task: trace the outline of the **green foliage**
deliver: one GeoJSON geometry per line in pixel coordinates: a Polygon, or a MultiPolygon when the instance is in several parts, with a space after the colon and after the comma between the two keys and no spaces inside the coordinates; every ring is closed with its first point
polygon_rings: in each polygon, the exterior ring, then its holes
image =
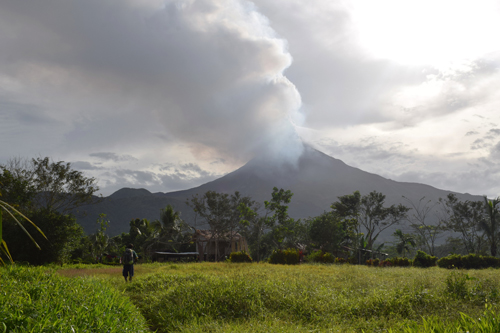
{"type": "Polygon", "coordinates": [[[216,240],[224,238],[232,238],[235,233],[240,229],[240,222],[245,220],[245,216],[241,212],[241,206],[252,206],[254,203],[250,197],[242,197],[238,191],[231,195],[224,193],[220,193],[213,191],[207,191],[203,196],[195,195],[185,203],[192,207],[197,216],[201,218],[210,228],[212,237],[215,241],[216,261],[219,261],[222,257],[218,248],[219,242],[216,240]]]}
{"type": "Polygon", "coordinates": [[[396,250],[398,254],[403,254],[403,258],[405,256],[405,252],[410,250],[410,246],[415,247],[416,246],[416,242],[414,238],[409,234],[404,234],[400,229],[396,229],[393,235],[396,239],[396,250]]]}
{"type": "Polygon", "coordinates": [[[440,199],[440,202],[443,203],[449,218],[445,221],[445,225],[448,231],[449,230],[459,234],[461,243],[465,250],[465,253],[479,253],[481,252],[485,242],[485,235],[480,233],[480,225],[485,219],[484,204],[480,201],[459,201],[455,194],[450,193],[445,200],[440,199]]]}
{"type": "Polygon", "coordinates": [[[467,285],[467,281],[471,279],[468,274],[461,272],[452,272],[446,279],[446,291],[454,297],[460,298],[464,298],[468,295],[469,291],[467,285]]]}
{"type": "Polygon", "coordinates": [[[43,209],[51,211],[56,211],[64,213],[68,213],[84,204],[93,203],[93,196],[99,189],[96,183],[96,179],[85,177],[82,172],[71,169],[71,164],[62,161],[56,162],[51,161],[49,157],[38,158],[27,161],[16,159],[9,161],[7,165],[1,165],[0,168],[3,171],[4,179],[7,171],[11,177],[8,181],[9,186],[4,190],[6,198],[17,198],[25,204],[29,204],[29,210],[35,210],[43,209]]]}
{"type": "Polygon", "coordinates": [[[314,251],[306,257],[306,261],[310,263],[324,263],[322,264],[331,263],[335,263],[336,259],[332,254],[327,252],[323,252],[322,250],[317,250],[319,251],[314,251]]]}
{"type": "Polygon", "coordinates": [[[497,244],[500,238],[500,212],[497,206],[500,204],[500,197],[490,200],[484,195],[484,209],[486,217],[479,222],[479,226],[484,232],[490,245],[490,252],[492,257],[496,256],[497,252],[497,244]]]}
{"type": "Polygon", "coordinates": [[[1,252],[12,260],[21,260],[34,264],[38,264],[57,261],[62,263],[69,260],[70,253],[83,232],[73,217],[67,214],[83,204],[89,203],[93,201],[92,195],[98,190],[94,178],[85,178],[81,172],[71,169],[70,163],[58,162],[51,162],[49,158],[37,158],[27,162],[17,159],[9,161],[7,165],[0,165],[0,182],[2,186],[2,196],[16,205],[16,209],[2,200],[0,207],[0,212],[7,212],[7,218],[3,217],[0,221],[1,252]],[[31,238],[34,243],[25,243],[25,233],[31,238]],[[32,224],[25,227],[19,220],[26,220],[32,224]],[[6,249],[9,242],[10,252],[6,249]],[[43,251],[37,251],[41,246],[43,251]]]}
{"type": "MultiPolygon", "coordinates": [[[[422,323],[410,325],[402,329],[402,332],[407,333],[417,333],[424,332],[445,333],[470,332],[493,333],[500,332],[500,321],[499,319],[500,313],[492,310],[490,306],[487,305],[485,310],[482,315],[475,319],[473,317],[461,312],[460,314],[460,318],[451,322],[444,322],[441,317],[431,316],[422,319],[422,323]]],[[[396,332],[389,329],[389,333],[396,332]]]]}
{"type": "Polygon", "coordinates": [[[340,218],[331,212],[326,212],[317,217],[307,220],[309,237],[315,248],[321,248],[322,250],[332,252],[339,249],[341,242],[345,239],[347,232],[345,229],[345,225],[341,222],[340,218]]]}
{"type": "Polygon", "coordinates": [[[412,209],[407,218],[414,233],[415,238],[419,245],[423,245],[431,255],[435,255],[436,240],[438,239],[440,234],[444,233],[444,219],[437,217],[432,224],[428,221],[431,213],[437,216],[435,210],[436,206],[440,205],[440,202],[432,202],[432,200],[424,200],[427,198],[423,197],[416,203],[412,202],[411,200],[403,196],[409,203],[412,209]]]}
{"type": "Polygon", "coordinates": [[[14,224],[17,227],[29,237],[34,245],[39,249],[41,248],[27,229],[22,224],[19,219],[22,218],[30,223],[32,227],[42,235],[46,239],[47,239],[44,233],[40,230],[38,226],[12,206],[5,202],[0,200],[0,263],[4,264],[5,263],[2,256],[5,256],[11,263],[15,262],[4,239],[4,225],[3,212],[7,213],[11,218],[11,220],[14,224]]]}
{"type": "Polygon", "coordinates": [[[76,221],[74,217],[43,209],[39,211],[31,212],[28,215],[29,219],[35,223],[40,229],[45,231],[45,236],[39,233],[33,225],[27,225],[26,230],[32,235],[34,240],[40,245],[41,250],[33,242],[26,242],[25,232],[18,225],[11,222],[4,225],[4,232],[8,237],[10,250],[14,261],[20,261],[27,262],[33,265],[39,265],[56,262],[61,263],[65,263],[69,262],[72,252],[79,244],[80,239],[83,235],[83,229],[76,221]]]}
{"type": "Polygon", "coordinates": [[[275,248],[282,249],[286,247],[293,247],[297,246],[301,239],[307,233],[304,225],[299,220],[295,220],[288,215],[288,204],[290,203],[293,193],[289,190],[279,189],[275,186],[273,189],[271,201],[264,201],[265,208],[273,215],[268,216],[265,223],[271,229],[271,233],[275,248]]]}
{"type": "Polygon", "coordinates": [[[269,263],[274,264],[279,264],[294,265],[299,264],[300,260],[300,255],[299,251],[295,249],[290,248],[285,250],[278,249],[273,251],[273,252],[269,258],[269,263]]]}
{"type": "Polygon", "coordinates": [[[334,264],[345,264],[354,263],[354,259],[353,258],[352,263],[350,259],[352,258],[347,259],[339,257],[337,257],[334,262],[336,263],[334,264]]]}
{"type": "Polygon", "coordinates": [[[500,268],[500,259],[492,256],[483,256],[474,254],[470,254],[465,256],[459,255],[450,255],[446,257],[440,258],[437,262],[438,266],[444,268],[452,269],[456,268],[463,269],[480,269],[492,267],[493,268],[500,268]]]}
{"type": "Polygon", "coordinates": [[[394,258],[389,258],[383,261],[385,263],[389,263],[389,265],[386,264],[385,266],[402,267],[408,267],[412,266],[412,260],[408,258],[404,257],[392,257],[394,258]]]}
{"type": "Polygon", "coordinates": [[[86,278],[66,278],[58,275],[44,266],[39,268],[16,266],[8,266],[0,269],[1,276],[0,283],[0,331],[16,333],[29,332],[149,332],[148,328],[144,319],[135,307],[123,294],[119,293],[108,284],[101,280],[86,278]]]}
{"type": "Polygon", "coordinates": [[[260,216],[259,214],[260,204],[253,201],[247,203],[243,202],[238,205],[238,209],[241,219],[239,229],[240,234],[244,236],[249,246],[251,256],[260,262],[263,257],[269,256],[272,250],[269,242],[265,242],[265,237],[266,217],[260,216]]]}
{"type": "MultiPolygon", "coordinates": [[[[339,200],[331,205],[332,213],[340,219],[344,225],[346,232],[344,243],[348,244],[355,248],[363,248],[367,250],[373,250],[374,243],[381,232],[394,225],[398,224],[405,219],[409,208],[402,205],[392,205],[388,207],[384,206],[385,200],[385,195],[376,191],[372,191],[367,195],[361,196],[359,191],[355,191],[352,195],[345,195],[337,198],[339,200]],[[364,239],[361,238],[363,231],[364,239]]],[[[361,257],[365,255],[358,253],[357,257],[364,261],[361,257]]]]}
{"type": "Polygon", "coordinates": [[[380,259],[376,258],[374,259],[370,259],[366,260],[366,264],[367,266],[371,266],[378,267],[380,263],[380,259]]]}
{"type": "Polygon", "coordinates": [[[229,261],[233,263],[250,263],[253,261],[249,254],[248,254],[244,251],[241,251],[237,252],[232,252],[229,257],[229,261]]]}
{"type": "Polygon", "coordinates": [[[437,257],[428,255],[424,251],[418,250],[416,255],[414,259],[413,260],[413,266],[416,267],[426,268],[431,267],[436,265],[437,257]]]}

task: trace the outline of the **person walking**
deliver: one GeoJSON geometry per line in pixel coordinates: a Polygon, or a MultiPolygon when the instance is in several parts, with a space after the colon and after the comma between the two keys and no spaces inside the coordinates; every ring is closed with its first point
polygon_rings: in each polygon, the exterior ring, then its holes
{"type": "Polygon", "coordinates": [[[122,257],[123,269],[123,273],[122,273],[124,277],[126,282],[127,282],[127,276],[130,283],[134,274],[134,263],[137,262],[138,258],[139,258],[137,254],[133,249],[133,244],[128,244],[122,257]]]}

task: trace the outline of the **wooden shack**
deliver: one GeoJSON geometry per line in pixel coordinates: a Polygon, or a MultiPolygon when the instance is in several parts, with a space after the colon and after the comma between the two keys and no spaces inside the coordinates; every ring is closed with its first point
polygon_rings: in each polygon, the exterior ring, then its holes
{"type": "Polygon", "coordinates": [[[248,245],[244,237],[236,232],[229,232],[221,234],[216,234],[209,230],[196,230],[193,236],[193,240],[196,245],[196,251],[199,255],[199,261],[218,261],[223,260],[230,255],[231,252],[243,251],[248,252],[248,245]]]}

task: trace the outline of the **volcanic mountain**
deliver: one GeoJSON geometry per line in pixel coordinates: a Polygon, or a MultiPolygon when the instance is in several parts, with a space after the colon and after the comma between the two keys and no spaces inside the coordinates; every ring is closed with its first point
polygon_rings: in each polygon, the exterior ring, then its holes
{"type": "MultiPolygon", "coordinates": [[[[267,158],[259,157],[253,159],[240,168],[220,178],[192,189],[167,193],[151,193],[144,189],[134,189],[124,188],[103,199],[101,203],[83,207],[88,212],[87,216],[78,219],[87,233],[95,232],[98,213],[105,213],[111,222],[108,229],[111,235],[128,232],[130,219],[137,218],[158,219],[160,210],[168,204],[173,205],[175,209],[182,212],[182,218],[189,223],[193,223],[194,214],[191,208],[186,205],[186,200],[197,194],[202,194],[210,190],[226,193],[238,191],[244,196],[249,196],[256,201],[270,200],[273,186],[294,192],[289,208],[289,214],[295,218],[304,218],[316,216],[330,209],[330,205],[340,196],[352,193],[357,190],[363,195],[375,190],[386,195],[386,205],[402,203],[408,205],[407,198],[416,204],[423,197],[427,200],[436,201],[440,198],[445,198],[451,191],[441,190],[428,185],[395,181],[349,166],[343,162],[305,145],[305,150],[295,164],[279,163],[267,158]]],[[[455,193],[460,200],[482,200],[479,196],[455,193]]]]}

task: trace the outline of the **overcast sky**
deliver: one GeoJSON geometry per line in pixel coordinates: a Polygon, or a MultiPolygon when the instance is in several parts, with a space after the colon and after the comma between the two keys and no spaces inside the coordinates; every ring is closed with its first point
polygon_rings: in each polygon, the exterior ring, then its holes
{"type": "Polygon", "coordinates": [[[235,170],[257,154],[268,153],[293,161],[300,153],[300,140],[348,164],[394,180],[425,183],[445,190],[500,196],[500,1],[486,1],[293,0],[178,0],[75,0],[4,0],[0,4],[0,165],[12,158],[50,157],[56,161],[71,162],[74,168],[96,178],[104,196],[124,187],[145,188],[153,192],[167,192],[196,186],[235,170]]]}

